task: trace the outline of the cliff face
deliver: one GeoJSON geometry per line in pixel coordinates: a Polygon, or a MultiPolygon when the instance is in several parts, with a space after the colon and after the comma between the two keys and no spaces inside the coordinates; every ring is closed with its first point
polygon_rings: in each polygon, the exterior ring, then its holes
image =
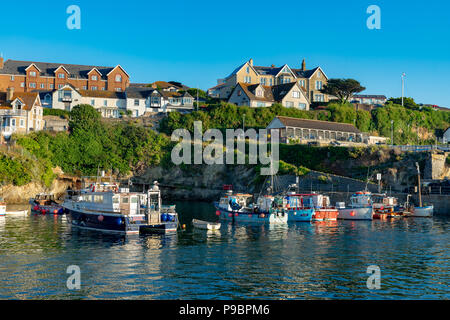
{"type": "Polygon", "coordinates": [[[54,194],[56,198],[62,197],[69,186],[73,187],[72,181],[65,179],[58,178],[54,180],[50,188],[45,187],[39,183],[34,182],[21,186],[5,185],[0,188],[0,193],[5,200],[9,204],[20,204],[27,203],[29,199],[34,197],[40,193],[50,193],[54,194]]]}

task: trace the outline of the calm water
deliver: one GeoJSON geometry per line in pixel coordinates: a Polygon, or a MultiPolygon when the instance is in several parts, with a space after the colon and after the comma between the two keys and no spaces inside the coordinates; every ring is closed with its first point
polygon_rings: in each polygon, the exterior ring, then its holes
{"type": "Polygon", "coordinates": [[[189,225],[192,218],[216,220],[215,211],[210,203],[177,203],[181,223],[187,225],[187,230],[170,236],[115,236],[89,231],[71,229],[65,217],[0,217],[0,299],[258,299],[342,299],[435,299],[450,298],[450,236],[448,230],[450,219],[437,217],[430,219],[410,218],[392,221],[343,221],[324,223],[299,223],[286,226],[234,226],[225,223],[219,233],[194,230],[189,225]],[[78,265],[81,270],[81,291],[70,291],[66,286],[68,265],[78,265]],[[366,271],[369,265],[378,265],[381,269],[381,290],[368,290],[366,284],[368,275],[366,271]]]}

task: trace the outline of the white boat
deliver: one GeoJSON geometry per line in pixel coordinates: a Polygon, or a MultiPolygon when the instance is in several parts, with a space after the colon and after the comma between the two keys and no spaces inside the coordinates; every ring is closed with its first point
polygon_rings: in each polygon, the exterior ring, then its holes
{"type": "Polygon", "coordinates": [[[5,216],[6,214],[6,201],[5,203],[1,197],[0,200],[0,216],[5,216]]]}
{"type": "Polygon", "coordinates": [[[17,215],[26,215],[28,214],[28,210],[19,210],[15,211],[6,211],[6,215],[8,216],[17,215]]]}
{"type": "Polygon", "coordinates": [[[219,230],[221,226],[221,223],[214,223],[200,220],[194,219],[192,221],[193,226],[200,229],[211,230],[219,230]]]}
{"type": "Polygon", "coordinates": [[[343,207],[338,208],[339,213],[337,218],[347,220],[373,220],[373,207],[371,199],[371,193],[366,191],[361,192],[357,192],[351,196],[350,201],[350,206],[346,208],[341,208],[343,207]]]}
{"type": "Polygon", "coordinates": [[[424,207],[413,207],[409,216],[416,217],[431,217],[433,216],[433,212],[434,206],[432,205],[424,207]]]}

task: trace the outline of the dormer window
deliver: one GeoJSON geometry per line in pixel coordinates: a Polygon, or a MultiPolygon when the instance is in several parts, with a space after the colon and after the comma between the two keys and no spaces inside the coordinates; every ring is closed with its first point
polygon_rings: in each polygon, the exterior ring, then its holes
{"type": "Polygon", "coordinates": [[[97,81],[98,80],[98,76],[97,75],[93,75],[91,78],[92,81],[97,81]]]}
{"type": "Polygon", "coordinates": [[[65,79],[65,74],[63,73],[59,73],[58,76],[59,79],[65,79]]]}
{"type": "Polygon", "coordinates": [[[122,82],[122,76],[120,75],[116,75],[115,80],[117,82],[122,82]]]}
{"type": "Polygon", "coordinates": [[[36,77],[36,72],[35,71],[31,71],[30,74],[31,77],[36,77]]]}
{"type": "Polygon", "coordinates": [[[262,90],[258,90],[257,89],[256,94],[258,97],[262,97],[263,95],[263,91],[262,90]]]}

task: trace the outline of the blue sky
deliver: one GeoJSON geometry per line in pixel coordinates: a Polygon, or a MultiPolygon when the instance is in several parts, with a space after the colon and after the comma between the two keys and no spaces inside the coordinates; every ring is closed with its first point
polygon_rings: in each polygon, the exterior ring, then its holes
{"type": "Polygon", "coordinates": [[[401,73],[406,72],[406,96],[412,96],[418,102],[450,107],[450,2],[437,0],[419,1],[343,1],[252,1],[189,1],[183,0],[161,1],[74,1],[44,1],[2,1],[2,18],[0,22],[0,51],[5,59],[28,60],[113,66],[120,63],[132,77],[131,82],[145,82],[178,80],[190,86],[206,89],[216,84],[217,78],[225,77],[236,67],[252,57],[256,65],[281,65],[286,63],[292,67],[299,67],[304,57],[309,69],[320,65],[329,78],[356,78],[367,88],[365,94],[384,94],[389,97],[401,95],[401,73]],[[381,7],[381,30],[369,30],[365,24],[369,15],[365,11],[372,3],[381,7]],[[81,30],[68,30],[66,8],[74,3],[81,8],[81,30]]]}

